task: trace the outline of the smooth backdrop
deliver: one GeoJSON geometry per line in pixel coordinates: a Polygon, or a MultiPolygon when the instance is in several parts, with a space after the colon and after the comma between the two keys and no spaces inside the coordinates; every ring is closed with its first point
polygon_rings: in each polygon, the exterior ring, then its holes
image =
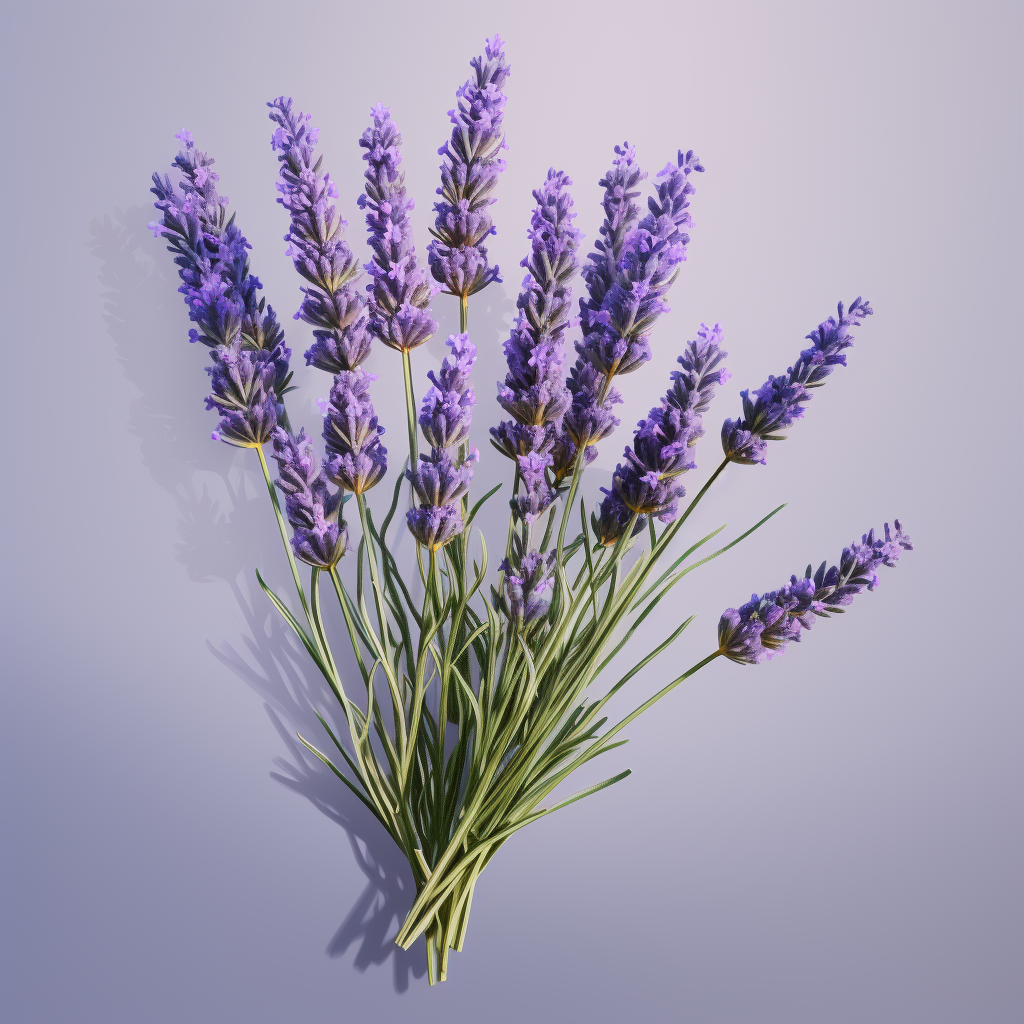
{"type": "MultiPolygon", "coordinates": [[[[0,1019],[11,1024],[265,1024],[298,1021],[676,1021],[697,1024],[1008,1024],[1024,1019],[1020,618],[1021,5],[1010,3],[387,3],[7,3],[3,17],[3,512],[0,728],[0,1019]],[[633,646],[642,653],[691,612],[698,620],[615,704],[622,713],[713,648],[718,615],[898,515],[917,544],[878,589],[770,664],[750,669],[719,661],[629,728],[630,741],[584,780],[632,767],[628,781],[527,829],[507,845],[479,884],[467,945],[443,987],[428,991],[421,948],[400,955],[390,941],[410,901],[408,873],[370,820],[297,744],[329,697],[255,586],[256,566],[283,589],[288,575],[253,456],[210,441],[203,353],[187,343],[188,322],[169,256],[150,234],[149,174],[167,169],[184,126],[210,151],[296,355],[295,417],[313,430],[327,378],[301,365],[311,330],[293,320],[299,281],[286,256],[265,101],[284,92],[313,114],[353,244],[362,247],[360,136],[374,102],[389,104],[405,136],[404,157],[422,254],[453,93],[491,32],[505,35],[510,62],[507,169],[499,185],[492,253],[506,277],[473,303],[481,487],[508,477],[508,465],[485,449],[534,189],[552,164],[570,173],[588,247],[600,221],[598,180],[625,137],[651,172],[691,146],[702,157],[690,251],[646,368],[623,381],[622,427],[587,478],[591,501],[699,323],[724,322],[732,377],[709,412],[690,493],[717,462],[718,424],[738,409],[738,392],[784,370],[837,301],[866,295],[876,308],[849,356],[765,467],[731,467],[693,523],[693,537],[727,521],[729,538],[784,500],[788,508],[740,548],[689,577],[633,646]]],[[[397,454],[405,425],[395,354],[374,352],[377,404],[397,454]]],[[[456,322],[451,300],[437,297],[442,334],[415,358],[420,389],[456,322]]]]}

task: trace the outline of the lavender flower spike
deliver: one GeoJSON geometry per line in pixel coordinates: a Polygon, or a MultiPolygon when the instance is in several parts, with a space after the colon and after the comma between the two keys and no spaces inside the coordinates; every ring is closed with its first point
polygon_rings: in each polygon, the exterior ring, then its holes
{"type": "Polygon", "coordinates": [[[824,561],[813,576],[811,566],[807,567],[804,577],[792,576],[790,582],[779,590],[760,596],[753,594],[749,602],[737,609],[727,609],[719,623],[720,652],[731,660],[741,664],[757,664],[783,652],[790,641],[799,641],[803,630],[810,629],[815,619],[839,612],[865,589],[872,590],[878,585],[877,569],[881,566],[894,566],[903,550],[913,550],[913,545],[896,519],[894,536],[886,523],[883,538],[876,538],[872,530],[843,551],[839,565],[826,570],[824,561]]]}
{"type": "Polygon", "coordinates": [[[295,317],[314,325],[315,344],[305,353],[307,363],[331,373],[353,370],[368,356],[371,342],[366,315],[366,299],[357,286],[360,277],[358,263],[342,236],[346,221],[337,214],[332,200],[338,196],[329,174],[319,175],[320,160],[314,156],[318,130],[309,126],[310,115],[293,112],[291,98],[280,97],[269,103],[271,120],[278,126],[272,137],[272,148],[280,153],[279,201],[290,214],[291,224],[285,239],[295,267],[307,283],[302,289],[304,298],[295,317]]]}
{"type": "MultiPolygon", "coordinates": [[[[692,225],[688,200],[695,190],[688,177],[705,169],[692,151],[679,151],[676,163],[670,163],[660,172],[656,198],[648,199],[649,211],[621,245],[614,281],[609,283],[608,255],[623,232],[620,220],[628,221],[633,208],[626,189],[636,175],[626,167],[627,146],[606,179],[606,222],[601,232],[606,236],[605,248],[591,256],[592,266],[584,273],[591,290],[590,300],[581,303],[581,318],[587,326],[584,338],[576,345],[578,357],[568,383],[574,399],[565,419],[565,432],[576,448],[592,445],[609,434],[619,422],[610,411],[618,396],[610,384],[613,376],[634,371],[650,358],[649,334],[658,318],[669,309],[664,297],[677,276],[679,266],[685,259],[689,236],[683,229],[692,225]],[[609,203],[607,193],[617,179],[623,179],[623,198],[609,203]]],[[[564,476],[572,466],[555,463],[556,477],[564,476]]]]}
{"type": "Polygon", "coordinates": [[[468,490],[472,475],[472,464],[479,456],[474,448],[466,452],[475,397],[468,385],[471,371],[477,352],[467,334],[449,336],[450,356],[445,358],[439,371],[428,375],[433,385],[424,397],[419,421],[425,438],[431,446],[431,452],[420,456],[419,461],[406,472],[420,505],[407,512],[407,523],[416,540],[434,552],[462,532],[463,524],[459,502],[468,490]]]}
{"type": "Polygon", "coordinates": [[[410,218],[415,203],[407,197],[403,171],[399,170],[401,138],[388,109],[379,104],[370,111],[374,123],[363,133],[359,145],[366,150],[363,156],[368,165],[365,172],[366,192],[357,200],[360,208],[368,210],[366,218],[373,258],[364,266],[373,279],[367,290],[370,294],[370,332],[385,344],[398,350],[410,350],[429,340],[437,330],[437,325],[430,316],[428,306],[435,289],[429,281],[425,270],[417,266],[410,218]]]}
{"type": "Polygon", "coordinates": [[[352,371],[340,371],[335,377],[324,421],[323,434],[327,451],[331,456],[325,468],[328,477],[335,483],[358,495],[375,485],[387,471],[386,449],[379,440],[385,429],[379,425],[369,393],[369,382],[377,378],[360,369],[352,371]]]}
{"type": "Polygon", "coordinates": [[[546,557],[538,552],[530,552],[523,556],[520,568],[514,569],[506,559],[499,567],[504,574],[503,589],[511,620],[524,629],[539,623],[548,610],[551,601],[546,593],[552,589],[554,580],[553,568],[555,552],[549,552],[546,557]]]}
{"type": "Polygon", "coordinates": [[[244,447],[265,443],[277,420],[286,421],[281,397],[290,389],[289,351],[275,313],[258,294],[263,286],[250,271],[248,256],[249,244],[226,212],[228,200],[217,192],[218,175],[212,169],[213,159],[196,149],[192,135],[185,130],[177,135],[184,145],[173,163],[182,178],[176,187],[167,176],[153,175],[155,205],[162,215],[161,221],[149,224],[155,235],[164,235],[175,258],[191,320],[199,326],[189,332],[190,342],[199,341],[211,348],[214,365],[208,369],[213,381],[213,392],[206,404],[222,413],[220,428],[213,436],[244,447]]]}
{"type": "Polygon", "coordinates": [[[517,303],[520,312],[504,347],[509,368],[503,384],[499,382],[498,401],[512,418],[491,429],[492,443],[501,452],[531,469],[519,475],[529,490],[523,506],[534,516],[550,504],[555,495],[544,474],[531,471],[536,464],[550,466],[558,428],[572,398],[562,379],[564,334],[571,321],[571,282],[578,268],[577,251],[581,235],[573,226],[572,199],[567,190],[572,183],[566,174],[550,169],[543,185],[532,193],[537,202],[530,227],[531,255],[521,263],[528,270],[517,303]]]}
{"type": "Polygon", "coordinates": [[[674,521],[678,513],[678,501],[686,494],[680,476],[696,466],[689,451],[704,434],[701,413],[708,408],[715,388],[729,378],[728,370],[718,366],[727,355],[721,348],[722,325],[717,323],[712,330],[702,324],[698,339],[690,342],[685,353],[678,360],[683,369],[672,373],[672,385],[663,399],[638,425],[631,448],[624,450],[625,461],[615,468],[612,491],[606,491],[600,514],[591,517],[595,533],[603,544],[610,545],[621,536],[633,515],[637,514],[636,527],[642,528],[648,516],[656,516],[664,522],[674,521]]]}
{"type": "Polygon", "coordinates": [[[348,538],[346,524],[340,520],[342,497],[340,492],[330,493],[327,478],[318,461],[312,441],[302,429],[295,438],[279,427],[274,433],[274,457],[279,467],[279,478],[275,484],[285,495],[286,514],[293,531],[291,544],[296,557],[310,565],[323,569],[331,569],[345,553],[348,538]]]}
{"type": "Polygon", "coordinates": [[[437,215],[428,252],[428,260],[433,277],[451,294],[466,298],[492,282],[501,280],[498,267],[489,267],[486,247],[481,243],[495,230],[487,209],[495,201],[493,193],[505,162],[497,155],[506,145],[502,129],[503,112],[506,101],[502,88],[510,73],[499,36],[495,36],[486,43],[484,55],[470,61],[476,74],[457,91],[458,107],[448,112],[454,126],[450,140],[437,152],[445,159],[441,167],[441,187],[436,191],[442,200],[434,206],[437,215]]]}
{"type": "Polygon", "coordinates": [[[845,312],[841,301],[838,306],[838,317],[831,317],[806,336],[813,345],[802,352],[796,363],[781,377],[770,376],[751,400],[748,390],[741,391],[743,415],[739,420],[726,419],[722,428],[722,444],[726,459],[741,464],[766,464],[767,441],[785,439],[779,433],[804,415],[804,405],[811,397],[809,389],[821,386],[837,365],[846,366],[845,350],[853,345],[851,330],[873,312],[868,302],[858,297],[845,312]]]}

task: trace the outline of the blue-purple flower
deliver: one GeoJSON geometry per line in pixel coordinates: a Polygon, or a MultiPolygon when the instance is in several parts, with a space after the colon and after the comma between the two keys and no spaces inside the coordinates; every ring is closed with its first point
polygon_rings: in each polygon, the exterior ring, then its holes
{"type": "Polygon", "coordinates": [[[884,538],[876,537],[873,530],[844,550],[838,566],[827,569],[824,561],[813,576],[809,565],[803,578],[792,576],[790,582],[780,589],[760,596],[753,594],[750,601],[737,609],[727,609],[720,619],[718,634],[721,654],[739,664],[757,664],[783,652],[790,641],[799,641],[803,630],[810,629],[816,617],[827,617],[849,605],[855,596],[878,585],[877,569],[881,566],[894,566],[903,550],[913,550],[912,543],[896,519],[894,535],[886,523],[884,527],[884,538]]]}
{"type": "Polygon", "coordinates": [[[502,587],[507,603],[510,619],[523,629],[538,623],[548,611],[550,604],[549,593],[553,587],[554,577],[553,571],[555,552],[550,552],[546,555],[533,551],[524,555],[519,566],[514,568],[507,560],[502,562],[500,568],[504,574],[502,587]]]}
{"type": "Polygon", "coordinates": [[[741,464],[766,464],[767,441],[785,439],[780,433],[803,416],[805,403],[811,398],[810,389],[821,386],[838,365],[846,366],[845,350],[853,345],[852,329],[860,325],[865,317],[873,312],[868,302],[859,297],[844,311],[843,303],[839,303],[837,317],[831,317],[806,336],[812,343],[811,347],[803,351],[795,364],[781,377],[770,376],[751,398],[747,389],[741,392],[743,416],[737,420],[727,419],[722,426],[722,444],[726,459],[741,464]]]}
{"type": "Polygon", "coordinates": [[[388,109],[379,104],[370,111],[373,123],[363,134],[359,144],[364,149],[366,191],[359,199],[359,206],[367,211],[366,219],[373,259],[364,266],[373,279],[369,286],[370,332],[387,345],[398,350],[410,350],[429,340],[438,329],[427,308],[434,291],[425,269],[417,265],[410,215],[415,204],[407,195],[401,163],[401,137],[388,109]]]}
{"type": "MultiPolygon", "coordinates": [[[[606,220],[600,231],[603,237],[584,272],[590,294],[581,301],[581,321],[584,325],[584,337],[576,346],[578,357],[568,384],[573,397],[563,425],[576,450],[593,445],[612,432],[619,422],[610,409],[620,398],[611,384],[612,377],[635,370],[650,358],[649,334],[658,318],[669,309],[664,298],[686,256],[689,237],[684,229],[692,224],[689,198],[695,190],[688,177],[704,169],[692,151],[679,152],[676,163],[669,163],[658,176],[657,195],[648,200],[648,213],[627,236],[628,227],[638,211],[632,200],[637,193],[629,191],[641,180],[630,146],[616,147],[617,159],[604,180],[606,220]],[[613,277],[610,261],[618,253],[613,277]]],[[[572,465],[556,461],[555,474],[559,479],[572,470],[572,465]]]]}
{"type": "Polygon", "coordinates": [[[406,472],[419,504],[406,514],[410,530],[419,542],[432,550],[437,550],[460,533],[463,527],[460,504],[469,487],[472,476],[472,464],[479,456],[475,449],[467,449],[475,396],[468,383],[477,352],[467,334],[449,336],[447,343],[452,353],[445,357],[439,370],[428,375],[432,385],[424,397],[419,420],[424,437],[432,447],[430,453],[421,454],[417,463],[406,472]]]}
{"type": "Polygon", "coordinates": [[[387,468],[386,449],[379,440],[385,429],[379,425],[369,392],[369,383],[377,378],[359,369],[351,371],[340,371],[335,376],[324,420],[323,435],[329,458],[325,467],[327,476],[336,484],[358,495],[375,485],[385,473],[387,468]]]}
{"type": "Polygon", "coordinates": [[[708,408],[715,388],[729,378],[729,372],[721,364],[727,354],[721,349],[722,325],[717,323],[711,330],[703,323],[697,339],[689,343],[685,352],[678,360],[683,369],[672,372],[672,384],[659,405],[651,409],[646,419],[640,421],[631,447],[625,449],[625,461],[616,467],[611,490],[603,489],[606,496],[599,514],[593,517],[593,528],[604,545],[615,543],[624,531],[633,515],[637,516],[634,532],[643,527],[648,516],[656,516],[663,522],[671,522],[678,515],[678,502],[686,493],[680,476],[695,467],[691,450],[703,434],[701,413],[708,408]]]}
{"type": "Polygon", "coordinates": [[[331,569],[345,553],[348,539],[346,525],[340,518],[342,496],[340,492],[331,493],[326,475],[317,458],[312,440],[302,430],[294,437],[280,427],[273,434],[274,448],[273,456],[279,467],[279,478],[275,484],[284,493],[286,514],[293,531],[291,542],[295,556],[308,564],[324,569],[331,569]]]}
{"type": "Polygon", "coordinates": [[[491,429],[494,447],[520,463],[520,482],[526,489],[526,496],[512,506],[538,515],[555,497],[544,471],[534,471],[539,464],[549,468],[560,422],[572,399],[561,374],[564,361],[564,334],[571,321],[571,282],[578,268],[577,251],[581,235],[573,226],[572,198],[567,190],[572,183],[566,174],[550,169],[543,185],[533,193],[536,203],[529,232],[532,253],[521,264],[528,270],[517,303],[520,312],[504,345],[508,368],[504,383],[499,383],[498,401],[512,418],[491,429]]]}
{"type": "Polygon", "coordinates": [[[280,97],[269,103],[271,120],[278,126],[272,137],[272,148],[279,153],[279,201],[289,213],[288,254],[306,283],[302,288],[304,298],[295,317],[314,325],[315,344],[305,353],[307,363],[333,374],[354,369],[369,355],[371,343],[366,310],[366,297],[358,286],[361,276],[357,261],[342,235],[347,222],[337,214],[333,201],[338,195],[328,173],[320,174],[320,160],[314,152],[319,130],[309,126],[310,115],[294,111],[291,98],[280,97]]]}
{"type": "Polygon", "coordinates": [[[206,407],[220,410],[223,418],[213,437],[247,446],[265,443],[278,419],[287,422],[281,398],[290,389],[289,350],[273,309],[258,296],[262,286],[249,269],[248,243],[226,211],[228,200],[217,192],[218,175],[212,170],[213,158],[196,149],[192,135],[185,130],[177,135],[184,145],[173,163],[181,178],[176,187],[167,175],[153,174],[155,205],[162,215],[161,221],[149,224],[155,235],[165,238],[178,266],[181,286],[191,320],[198,326],[189,331],[190,342],[198,341],[211,348],[214,365],[208,368],[214,387],[206,407]],[[249,406],[239,405],[244,399],[253,403],[249,406]]]}
{"type": "Polygon", "coordinates": [[[499,35],[485,43],[485,54],[470,61],[475,73],[457,92],[457,108],[448,112],[454,126],[451,137],[438,152],[445,159],[441,167],[441,187],[436,191],[441,198],[434,208],[437,214],[427,258],[433,276],[449,293],[466,298],[492,282],[501,280],[498,267],[489,267],[484,239],[495,231],[487,208],[495,201],[493,193],[505,162],[498,156],[501,149],[506,148],[502,125],[506,97],[502,90],[510,72],[499,35]]]}

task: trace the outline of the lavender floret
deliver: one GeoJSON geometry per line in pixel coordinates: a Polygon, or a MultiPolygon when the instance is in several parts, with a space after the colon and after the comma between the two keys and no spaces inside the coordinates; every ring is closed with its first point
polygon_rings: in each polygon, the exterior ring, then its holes
{"type": "Polygon", "coordinates": [[[286,514],[293,531],[291,544],[296,557],[308,564],[324,569],[331,569],[346,552],[348,538],[346,524],[340,520],[342,497],[340,492],[331,493],[326,475],[317,458],[312,440],[301,430],[295,438],[279,427],[273,434],[274,448],[273,457],[278,463],[279,477],[275,484],[284,493],[286,514]]]}
{"type": "Polygon", "coordinates": [[[379,440],[385,429],[379,425],[369,393],[369,383],[377,378],[360,369],[342,372],[336,373],[324,421],[323,434],[327,451],[330,456],[325,468],[328,477],[336,484],[360,495],[376,484],[384,474],[387,468],[386,449],[379,440]]]}
{"type": "Polygon", "coordinates": [[[534,550],[524,555],[519,566],[514,568],[506,559],[501,564],[500,569],[504,573],[503,588],[510,618],[522,629],[538,623],[548,611],[550,604],[548,593],[553,588],[554,576],[553,571],[555,552],[549,552],[546,556],[534,550]]]}
{"type": "Polygon", "coordinates": [[[424,395],[419,420],[424,437],[433,448],[441,449],[460,445],[468,441],[473,409],[476,400],[474,391],[468,387],[471,370],[478,353],[467,334],[449,336],[448,342],[452,355],[445,358],[439,371],[427,373],[432,386],[424,395]]]}
{"type": "Polygon", "coordinates": [[[510,72],[498,35],[486,43],[484,55],[470,61],[475,73],[457,92],[458,106],[448,113],[454,126],[451,138],[438,152],[445,158],[441,168],[441,187],[436,191],[442,200],[434,206],[437,216],[432,233],[434,237],[428,248],[428,260],[433,277],[450,293],[465,298],[492,282],[501,280],[498,267],[489,267],[484,239],[495,230],[487,209],[495,200],[493,193],[505,162],[497,154],[506,146],[502,128],[503,112],[506,101],[502,88],[510,72]]]}
{"type": "Polygon", "coordinates": [[[803,416],[805,403],[811,398],[809,389],[821,386],[838,365],[846,366],[845,350],[853,345],[852,329],[860,325],[865,317],[873,312],[868,302],[858,297],[845,312],[842,302],[838,306],[838,315],[823,322],[806,337],[813,343],[781,377],[770,376],[751,400],[748,390],[741,391],[743,416],[737,420],[727,419],[722,426],[722,444],[726,459],[741,464],[766,464],[767,441],[785,439],[779,432],[786,429],[803,416]]]}
{"type": "Polygon", "coordinates": [[[240,340],[229,346],[219,346],[210,353],[214,365],[206,367],[211,379],[211,395],[206,398],[207,410],[216,409],[221,417],[213,437],[240,447],[260,447],[270,439],[277,424],[277,404],[273,387],[276,377],[276,369],[268,353],[242,350],[240,340]]]}
{"type": "Polygon", "coordinates": [[[410,216],[415,204],[407,197],[404,172],[399,170],[401,138],[388,109],[379,104],[370,111],[373,123],[359,139],[368,165],[365,173],[366,191],[358,200],[359,207],[367,210],[366,218],[373,258],[364,267],[373,279],[369,286],[370,331],[385,344],[399,350],[410,350],[429,340],[437,330],[437,324],[430,316],[428,306],[434,291],[425,270],[417,265],[410,216]]]}
{"type": "Polygon", "coordinates": [[[342,236],[346,222],[337,213],[333,201],[338,195],[328,173],[319,174],[320,160],[314,153],[319,130],[309,126],[310,115],[293,111],[292,98],[280,97],[269,103],[271,120],[278,126],[272,137],[272,149],[279,152],[280,170],[279,201],[290,214],[290,228],[285,237],[294,266],[307,283],[302,289],[304,298],[295,317],[314,325],[315,344],[305,353],[306,362],[333,374],[354,369],[368,356],[371,343],[365,306],[367,301],[358,287],[360,276],[358,263],[342,236]]]}
{"type": "Polygon", "coordinates": [[[757,664],[783,652],[790,641],[800,641],[802,632],[811,628],[815,619],[839,612],[864,590],[873,590],[879,582],[876,572],[880,566],[894,566],[903,550],[913,550],[913,544],[896,519],[895,534],[890,533],[889,523],[884,525],[884,538],[876,538],[873,529],[843,551],[839,565],[827,569],[824,561],[815,574],[809,565],[803,578],[792,576],[790,582],[779,590],[760,596],[753,594],[750,601],[737,609],[726,609],[719,622],[720,653],[739,664],[757,664]]]}

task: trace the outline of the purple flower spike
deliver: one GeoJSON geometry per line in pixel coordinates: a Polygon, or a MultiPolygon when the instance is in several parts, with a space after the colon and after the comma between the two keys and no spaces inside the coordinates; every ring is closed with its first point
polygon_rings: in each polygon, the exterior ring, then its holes
{"type": "Polygon", "coordinates": [[[338,195],[328,173],[319,174],[320,161],[314,153],[319,130],[309,126],[310,115],[293,111],[291,98],[280,97],[269,103],[271,120],[278,126],[272,137],[272,148],[279,153],[280,168],[279,201],[289,213],[291,224],[285,238],[294,266],[307,283],[302,289],[304,298],[295,317],[314,325],[315,344],[305,353],[307,363],[333,374],[354,369],[368,356],[371,342],[365,306],[367,301],[357,286],[360,276],[358,264],[342,235],[346,223],[337,213],[333,201],[338,195]]]}
{"type": "Polygon", "coordinates": [[[419,543],[433,551],[438,550],[461,533],[463,526],[460,510],[457,505],[437,506],[427,505],[412,509],[407,512],[407,523],[410,531],[419,543]]]}
{"type": "Polygon", "coordinates": [[[469,437],[472,413],[476,400],[474,391],[468,387],[471,370],[478,352],[467,334],[449,336],[448,342],[452,355],[444,359],[439,372],[430,371],[427,375],[433,385],[424,396],[419,421],[425,439],[435,449],[449,448],[465,443],[469,437]]]}
{"type": "Polygon", "coordinates": [[[207,408],[218,408],[227,421],[215,436],[234,444],[253,445],[258,437],[265,441],[277,420],[286,418],[280,400],[288,390],[290,353],[273,309],[259,295],[262,285],[250,271],[248,255],[250,245],[226,212],[228,200],[217,192],[218,175],[212,170],[213,159],[196,149],[190,132],[184,131],[177,136],[185,144],[173,163],[181,179],[176,186],[168,176],[152,175],[157,208],[162,220],[151,225],[155,234],[164,236],[179,268],[181,288],[191,319],[197,326],[189,332],[190,342],[201,342],[214,350],[214,391],[207,408]],[[243,394],[252,404],[239,406],[243,394]]]}
{"type": "Polygon", "coordinates": [[[360,140],[368,166],[365,172],[366,191],[358,200],[360,208],[367,210],[366,220],[374,259],[364,266],[373,279],[367,290],[370,294],[370,330],[382,343],[399,350],[410,350],[429,340],[437,330],[437,325],[430,316],[428,306],[435,289],[429,281],[425,270],[417,265],[410,217],[415,204],[407,196],[403,172],[399,170],[401,137],[387,109],[378,104],[370,111],[374,123],[363,134],[360,140]]]}
{"type": "Polygon", "coordinates": [[[551,169],[543,186],[533,193],[536,203],[529,233],[532,254],[521,263],[528,270],[517,304],[520,311],[504,347],[509,370],[503,383],[499,383],[498,401],[513,418],[491,429],[494,446],[505,455],[521,460],[531,454],[550,457],[563,416],[572,401],[562,377],[564,333],[571,320],[571,283],[578,267],[577,252],[581,234],[573,228],[572,200],[567,190],[572,183],[566,174],[551,169]]]}
{"type": "MultiPolygon", "coordinates": [[[[656,196],[648,200],[648,214],[632,229],[639,210],[633,201],[638,194],[634,189],[644,176],[636,165],[631,146],[616,147],[616,161],[601,183],[605,188],[605,221],[600,230],[602,237],[583,272],[590,294],[579,303],[584,336],[576,345],[578,356],[567,383],[574,399],[564,421],[564,431],[577,449],[594,445],[612,432],[619,422],[610,409],[619,397],[610,384],[612,377],[635,370],[650,358],[649,336],[658,317],[669,309],[664,298],[686,256],[689,235],[683,230],[692,224],[689,207],[694,188],[688,177],[704,169],[692,151],[682,153],[660,173],[656,196]]],[[[561,467],[556,458],[556,475],[560,480],[572,467],[561,467]]]]}
{"type": "Polygon", "coordinates": [[[489,267],[484,239],[495,230],[488,212],[500,172],[504,169],[504,162],[497,154],[506,146],[502,128],[503,112],[506,101],[502,88],[510,73],[498,35],[486,43],[485,54],[470,61],[475,73],[457,92],[458,106],[448,113],[454,126],[450,140],[438,151],[445,161],[441,166],[441,187],[436,191],[442,200],[434,206],[437,216],[432,233],[435,237],[428,248],[428,259],[433,277],[451,294],[466,297],[501,279],[498,267],[489,267]]]}
{"type": "Polygon", "coordinates": [[[217,430],[221,440],[239,447],[260,447],[270,439],[277,424],[277,404],[273,387],[276,377],[276,369],[268,353],[242,350],[240,340],[229,346],[215,348],[211,354],[213,365],[206,368],[211,380],[211,395],[206,399],[207,409],[216,409],[221,415],[217,430]]]}
{"type": "Polygon", "coordinates": [[[555,553],[550,551],[546,556],[538,552],[530,552],[523,557],[517,570],[506,560],[502,562],[500,567],[504,574],[503,589],[507,601],[510,618],[523,629],[539,622],[547,612],[550,605],[550,598],[546,595],[553,587],[553,569],[555,553]]]}
{"type": "Polygon", "coordinates": [[[295,438],[279,427],[274,433],[274,457],[279,467],[277,486],[285,495],[286,514],[293,531],[291,543],[295,556],[308,564],[324,569],[331,569],[347,550],[347,525],[340,520],[341,492],[331,493],[326,476],[317,458],[312,441],[302,429],[295,438]]]}
{"type": "Polygon", "coordinates": [[[691,341],[678,361],[684,369],[671,373],[672,384],[661,402],[638,425],[632,447],[625,450],[625,462],[618,465],[613,475],[613,490],[606,493],[599,516],[593,516],[594,531],[604,544],[614,543],[626,528],[631,514],[636,512],[639,524],[654,515],[664,522],[673,521],[678,513],[678,501],[686,494],[680,475],[696,467],[690,451],[704,433],[700,414],[708,408],[716,386],[730,376],[720,364],[727,354],[719,347],[723,336],[721,323],[710,329],[702,324],[697,340],[691,341]]]}
{"type": "Polygon", "coordinates": [[[418,464],[406,472],[421,505],[407,514],[408,526],[419,542],[435,551],[460,533],[463,525],[458,503],[468,491],[472,475],[472,464],[479,456],[475,449],[466,450],[475,400],[474,392],[468,387],[471,370],[478,352],[467,334],[449,336],[448,343],[452,354],[444,359],[439,371],[428,373],[432,386],[424,397],[419,421],[425,438],[431,446],[431,453],[421,455],[418,464]]]}
{"type": "Polygon", "coordinates": [[[804,415],[804,405],[811,397],[809,389],[821,386],[837,365],[846,366],[845,350],[853,345],[852,330],[873,312],[868,302],[858,297],[846,311],[840,302],[837,317],[831,317],[806,337],[813,345],[802,352],[796,363],[781,377],[770,376],[751,400],[748,390],[741,391],[743,416],[737,420],[726,419],[722,428],[722,444],[726,459],[741,464],[766,464],[767,441],[785,439],[779,433],[804,415]]]}
{"type": "Polygon", "coordinates": [[[878,585],[877,569],[881,566],[894,566],[903,550],[913,550],[913,545],[896,519],[894,536],[886,523],[884,527],[884,539],[876,538],[872,530],[843,551],[839,565],[827,569],[824,561],[813,576],[809,565],[803,578],[792,576],[790,582],[777,591],[752,596],[750,601],[737,609],[727,609],[719,622],[719,638],[721,653],[731,660],[741,664],[757,664],[783,652],[790,641],[800,641],[802,632],[810,629],[817,617],[828,617],[850,604],[855,596],[878,585]]]}
{"type": "Polygon", "coordinates": [[[512,500],[512,508],[521,520],[532,522],[550,506],[555,497],[555,491],[547,480],[547,471],[553,463],[553,456],[548,453],[532,452],[517,458],[522,489],[522,493],[512,500]]]}
{"type": "Polygon", "coordinates": [[[378,423],[369,392],[369,383],[377,378],[361,370],[341,371],[335,377],[324,422],[323,434],[327,451],[332,456],[325,467],[328,476],[332,481],[356,494],[361,494],[377,483],[387,470],[386,449],[379,440],[385,430],[378,423]]]}

